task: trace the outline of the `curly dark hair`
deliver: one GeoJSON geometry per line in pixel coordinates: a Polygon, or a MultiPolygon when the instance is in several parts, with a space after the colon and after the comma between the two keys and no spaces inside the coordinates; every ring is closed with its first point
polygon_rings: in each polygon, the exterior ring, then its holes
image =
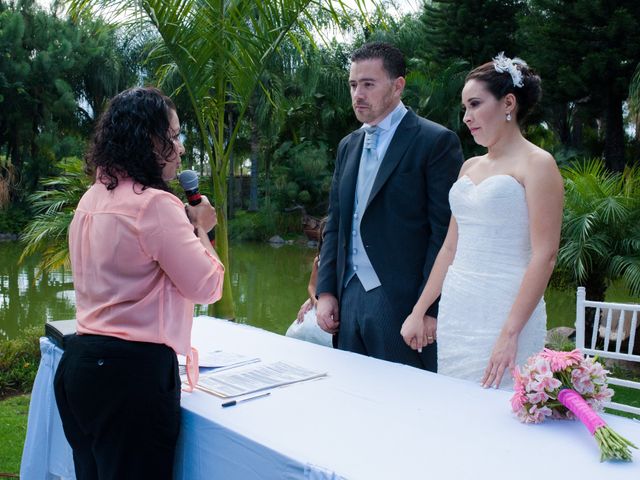
{"type": "Polygon", "coordinates": [[[158,89],[153,87],[136,87],[121,92],[112,99],[97,123],[91,145],[85,158],[88,173],[94,176],[110,190],[116,189],[120,178],[131,178],[145,189],[149,187],[170,191],[168,184],[162,179],[162,170],[165,164],[161,162],[154,146],[154,141],[162,147],[162,155],[168,154],[174,149],[169,130],[169,112],[176,109],[174,103],[158,89]]]}
{"type": "Polygon", "coordinates": [[[470,80],[474,79],[484,82],[491,94],[498,100],[504,98],[507,94],[511,93],[515,96],[517,104],[516,113],[516,118],[520,126],[526,125],[526,121],[530,114],[538,104],[542,96],[541,79],[529,66],[519,65],[517,67],[522,74],[523,86],[519,87],[514,86],[513,80],[509,72],[496,72],[494,62],[490,61],[472,70],[467,76],[465,80],[465,84],[470,80]]]}
{"type": "Polygon", "coordinates": [[[371,42],[363,45],[353,52],[350,58],[352,62],[355,62],[364,60],[381,59],[383,63],[384,70],[388,73],[389,77],[393,79],[406,76],[406,65],[403,53],[397,47],[385,42],[371,42]]]}

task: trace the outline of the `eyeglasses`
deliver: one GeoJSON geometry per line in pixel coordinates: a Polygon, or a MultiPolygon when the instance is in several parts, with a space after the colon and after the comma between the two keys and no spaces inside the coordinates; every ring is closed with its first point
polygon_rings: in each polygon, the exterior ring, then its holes
{"type": "Polygon", "coordinates": [[[183,391],[188,392],[192,392],[195,388],[198,382],[199,376],[199,358],[197,348],[191,347],[190,353],[186,357],[186,370],[188,385],[183,387],[183,391]]]}

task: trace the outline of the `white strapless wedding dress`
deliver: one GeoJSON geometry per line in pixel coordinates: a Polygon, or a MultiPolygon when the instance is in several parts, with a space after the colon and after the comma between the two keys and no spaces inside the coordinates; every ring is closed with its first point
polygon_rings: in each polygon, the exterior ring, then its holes
{"type": "MultiPolygon", "coordinates": [[[[495,342],[515,300],[531,255],[528,213],[524,187],[513,177],[508,175],[494,175],[475,185],[467,175],[454,182],[449,195],[451,209],[458,226],[458,238],[456,255],[444,281],[439,309],[437,332],[438,354],[438,372],[446,375],[470,380],[479,383],[482,378],[495,342]]],[[[544,300],[541,299],[519,337],[516,365],[523,365],[527,358],[543,348],[546,331],[546,314],[544,300]]],[[[501,382],[501,388],[512,389],[513,381],[508,371],[501,382]]]]}

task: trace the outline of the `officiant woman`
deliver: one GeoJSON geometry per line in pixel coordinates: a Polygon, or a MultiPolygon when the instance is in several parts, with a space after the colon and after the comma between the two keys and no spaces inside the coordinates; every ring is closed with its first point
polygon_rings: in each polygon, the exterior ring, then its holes
{"type": "Polygon", "coordinates": [[[216,212],[204,196],[198,206],[185,206],[171,191],[167,182],[175,177],[184,149],[180,139],[180,125],[174,103],[156,88],[132,88],[115,96],[98,122],[85,162],[95,181],[77,205],[69,233],[69,246],[77,308],[77,335],[69,341],[55,376],[55,394],[65,434],[72,448],[77,479],[172,479],[175,447],[180,424],[180,382],[176,352],[189,356],[194,303],[213,303],[221,297],[224,268],[206,235],[216,224],[216,212]]]}

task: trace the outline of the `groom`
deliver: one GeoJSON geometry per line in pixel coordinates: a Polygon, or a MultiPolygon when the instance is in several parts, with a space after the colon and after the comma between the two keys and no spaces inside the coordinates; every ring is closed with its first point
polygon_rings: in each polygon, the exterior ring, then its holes
{"type": "MultiPolygon", "coordinates": [[[[338,348],[433,371],[437,369],[436,347],[433,341],[420,353],[408,348],[400,334],[402,323],[411,311],[426,281],[447,231],[450,215],[448,192],[457,177],[462,161],[461,146],[456,135],[442,126],[422,118],[406,108],[400,100],[405,84],[405,61],[402,53],[389,43],[367,43],[352,54],[349,80],[354,113],[364,126],[346,137],[339,144],[318,273],[317,294],[317,318],[321,329],[334,334],[334,343],[338,348]]],[[[437,304],[424,314],[437,317],[437,304]]]]}

